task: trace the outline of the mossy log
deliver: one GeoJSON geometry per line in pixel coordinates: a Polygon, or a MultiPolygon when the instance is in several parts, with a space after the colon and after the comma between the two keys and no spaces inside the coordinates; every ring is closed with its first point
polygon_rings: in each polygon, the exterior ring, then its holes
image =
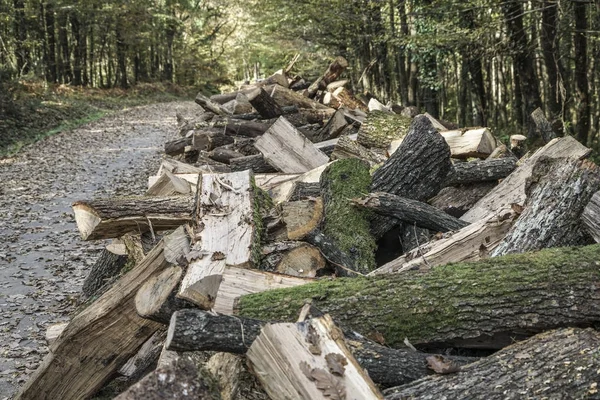
{"type": "Polygon", "coordinates": [[[400,139],[406,136],[411,125],[411,119],[400,115],[381,111],[373,111],[368,114],[366,119],[362,124],[359,130],[357,139],[358,143],[368,148],[373,147],[384,149],[388,147],[393,140],[400,139]]]}
{"type": "MultiPolygon", "coordinates": [[[[375,261],[376,242],[370,232],[369,221],[369,213],[364,210],[359,210],[352,205],[351,199],[367,193],[371,182],[368,163],[357,159],[345,159],[330,164],[321,175],[320,184],[324,207],[324,217],[322,225],[322,233],[331,239],[334,245],[343,253],[347,255],[344,266],[353,271],[366,274],[376,268],[375,261]]],[[[338,273],[347,276],[349,271],[338,268],[338,273]]]]}
{"type": "Polygon", "coordinates": [[[453,374],[433,376],[387,391],[386,400],[412,399],[428,400],[449,399],[479,399],[484,400],[569,398],[570,399],[598,399],[598,372],[600,368],[600,333],[592,329],[566,328],[540,334],[530,339],[513,345],[477,362],[461,368],[459,372],[453,374]]]}
{"type": "Polygon", "coordinates": [[[281,290],[241,297],[238,303],[239,315],[266,320],[294,320],[308,299],[316,308],[331,315],[342,328],[355,330],[363,334],[378,334],[391,346],[401,346],[406,337],[413,344],[429,348],[450,346],[497,349],[542,331],[563,326],[587,326],[600,322],[600,244],[586,247],[546,249],[538,252],[494,258],[472,263],[458,263],[435,267],[429,272],[410,271],[392,276],[386,275],[370,278],[339,279],[319,282],[291,289],[281,290]]]}
{"type": "Polygon", "coordinates": [[[592,161],[585,161],[562,159],[540,159],[533,168],[532,175],[526,189],[527,200],[524,211],[504,239],[494,251],[491,256],[497,256],[512,253],[518,253],[551,247],[582,245],[594,243],[581,222],[581,216],[585,207],[591,199],[593,195],[600,187],[600,168],[592,161]]]}

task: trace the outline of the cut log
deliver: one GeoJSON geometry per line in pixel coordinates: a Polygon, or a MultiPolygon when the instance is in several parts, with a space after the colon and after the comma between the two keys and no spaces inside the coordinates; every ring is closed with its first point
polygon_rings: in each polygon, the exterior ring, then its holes
{"type": "Polygon", "coordinates": [[[316,277],[318,273],[326,267],[326,262],[319,249],[309,244],[302,242],[293,242],[288,241],[284,242],[278,242],[264,246],[262,251],[263,255],[261,262],[261,269],[295,277],[316,277]]]}
{"type": "Polygon", "coordinates": [[[510,149],[515,155],[519,159],[523,157],[528,151],[527,141],[527,137],[523,135],[510,135],[510,149]]]}
{"type": "Polygon", "coordinates": [[[600,242],[600,192],[596,192],[586,206],[583,212],[581,217],[582,221],[584,227],[597,243],[600,242]]]}
{"type": "Polygon", "coordinates": [[[472,184],[446,187],[441,190],[436,196],[429,200],[429,204],[457,218],[460,218],[475,205],[478,201],[489,193],[497,184],[496,182],[483,182],[472,184]]]}
{"type": "Polygon", "coordinates": [[[294,190],[296,184],[301,183],[317,183],[320,181],[320,177],[322,173],[329,164],[326,164],[300,175],[296,175],[293,179],[286,180],[279,184],[270,188],[269,193],[274,203],[278,204],[285,201],[290,201],[290,198],[294,190]]]}
{"type": "Polygon", "coordinates": [[[196,149],[200,151],[210,151],[222,146],[229,144],[234,143],[235,139],[231,136],[224,133],[222,129],[216,127],[216,129],[207,131],[207,130],[196,131],[193,136],[191,145],[196,149]]]}
{"type": "Polygon", "coordinates": [[[582,226],[580,219],[584,209],[596,191],[600,189],[600,169],[593,161],[559,159],[541,159],[535,165],[532,172],[531,182],[526,190],[527,198],[525,209],[515,224],[498,247],[493,251],[492,256],[502,255],[536,250],[540,248],[582,245],[593,243],[590,237],[582,226]]]}
{"type": "Polygon", "coordinates": [[[323,104],[327,106],[332,108],[339,109],[342,105],[338,99],[332,93],[328,91],[328,92],[324,93],[322,101],[323,104]]]}
{"type": "Polygon", "coordinates": [[[445,183],[448,186],[454,186],[462,184],[466,184],[490,181],[497,181],[506,177],[512,173],[517,167],[516,163],[517,159],[512,158],[505,158],[467,162],[458,162],[454,164],[452,170],[449,174],[445,183]]]}
{"type": "Polygon", "coordinates": [[[371,333],[380,335],[389,346],[401,346],[406,337],[414,345],[425,345],[429,348],[463,347],[484,348],[501,348],[525,337],[550,329],[567,326],[590,326],[600,321],[600,280],[596,263],[600,255],[600,244],[576,249],[564,248],[545,249],[538,252],[486,259],[475,263],[458,263],[435,267],[426,273],[415,271],[369,278],[340,279],[324,281],[275,292],[245,296],[238,301],[239,315],[266,320],[293,321],[308,298],[312,299],[312,305],[323,312],[329,313],[345,329],[350,329],[366,334],[371,333]]]}
{"type": "Polygon", "coordinates": [[[73,204],[73,208],[77,225],[83,240],[94,240],[118,237],[129,232],[159,231],[173,229],[191,220],[191,213],[193,209],[193,198],[186,196],[178,196],[174,197],[138,197],[119,199],[103,199],[88,201],[79,201],[73,204]]]}
{"type": "Polygon", "coordinates": [[[320,151],[303,135],[283,117],[280,117],[269,129],[265,134],[256,141],[255,145],[261,152],[269,163],[282,172],[291,173],[301,173],[306,172],[323,165],[327,163],[329,159],[325,154],[320,151]]]}
{"type": "Polygon", "coordinates": [[[128,258],[127,254],[116,254],[105,248],[101,252],[99,257],[91,268],[89,273],[84,282],[81,291],[83,299],[88,299],[94,296],[108,283],[115,280],[123,269],[127,264],[128,258]]]}
{"type": "Polygon", "coordinates": [[[146,193],[146,196],[168,197],[178,195],[189,195],[192,191],[192,184],[195,188],[198,180],[199,174],[189,174],[185,177],[174,174],[167,170],[165,170],[163,175],[160,175],[149,187],[146,193]]]}
{"type": "Polygon", "coordinates": [[[400,387],[388,390],[386,400],[413,399],[426,400],[449,399],[475,399],[486,400],[528,398],[557,398],[590,399],[598,397],[597,385],[600,362],[598,355],[600,351],[600,334],[593,329],[567,328],[540,334],[532,338],[506,348],[478,362],[460,368],[459,372],[450,375],[434,376],[400,387]]]}
{"type": "Polygon", "coordinates": [[[393,112],[390,107],[388,107],[380,102],[375,98],[371,98],[368,103],[367,107],[368,107],[369,112],[378,111],[389,113],[393,113],[393,112]]]}
{"type": "Polygon", "coordinates": [[[134,295],[141,286],[149,277],[169,266],[163,256],[163,245],[161,241],[146,257],[97,300],[74,317],[51,348],[51,353],[46,356],[43,363],[29,379],[16,398],[22,400],[39,399],[41,393],[48,399],[75,399],[88,398],[106,382],[162,325],[139,317],[135,312],[134,295]]]}
{"type": "Polygon", "coordinates": [[[186,400],[208,399],[213,398],[213,392],[211,389],[212,377],[190,359],[185,356],[180,356],[169,365],[161,366],[154,371],[150,373],[137,383],[115,398],[115,400],[137,400],[141,399],[150,400],[179,399],[186,400]]]}
{"type": "Polygon", "coordinates": [[[241,114],[247,114],[252,113],[256,111],[245,94],[241,93],[238,93],[234,101],[232,109],[232,114],[236,115],[241,114]]]}
{"type": "Polygon", "coordinates": [[[509,231],[517,216],[511,209],[503,213],[474,223],[453,233],[446,237],[428,242],[385,264],[368,275],[377,275],[402,272],[416,269],[427,270],[436,266],[454,262],[471,261],[477,261],[489,257],[490,253],[496,248],[509,231]]]}
{"type": "Polygon", "coordinates": [[[328,90],[326,91],[332,92],[341,87],[344,87],[349,81],[346,79],[342,80],[340,80],[329,83],[326,88],[328,90]]]}
{"type": "Polygon", "coordinates": [[[320,197],[321,191],[319,182],[294,182],[293,188],[289,197],[290,202],[302,200],[308,200],[320,197]]]}
{"type": "Polygon", "coordinates": [[[326,316],[295,324],[286,323],[266,325],[247,352],[247,358],[251,368],[271,398],[286,399],[305,399],[324,400],[334,398],[342,399],[347,398],[370,400],[368,399],[384,399],[374,384],[352,355],[344,341],[342,332],[334,324],[330,317],[326,316]]]}
{"type": "Polygon", "coordinates": [[[367,117],[365,113],[369,110],[368,109],[367,105],[360,100],[354,96],[354,94],[347,89],[342,87],[337,89],[333,92],[333,96],[340,104],[339,108],[345,108],[365,114],[363,117],[367,117]]]}
{"type": "Polygon", "coordinates": [[[457,230],[463,228],[469,224],[445,213],[432,206],[425,203],[383,192],[371,193],[359,199],[354,199],[353,204],[373,211],[381,215],[394,218],[409,224],[415,224],[420,227],[429,229],[434,231],[445,232],[457,230]]]}
{"type": "Polygon", "coordinates": [[[255,231],[254,212],[254,197],[252,191],[252,177],[251,170],[226,174],[203,174],[202,183],[197,194],[200,232],[193,240],[202,243],[198,259],[192,261],[183,280],[177,297],[187,300],[203,308],[208,309],[212,307],[219,288],[222,273],[226,265],[235,266],[250,266],[253,261],[253,254],[260,253],[260,244],[259,233],[255,231]]]}
{"type": "Polygon", "coordinates": [[[137,380],[149,372],[149,369],[154,366],[157,362],[164,344],[166,336],[166,329],[160,329],[142,345],[136,354],[132,357],[119,369],[118,373],[132,380],[137,380]]]}
{"type": "Polygon", "coordinates": [[[479,129],[456,130],[439,132],[449,144],[452,153],[452,157],[457,158],[465,158],[474,157],[485,158],[489,156],[496,147],[496,140],[487,128],[477,128],[479,129]]]}
{"type": "Polygon", "coordinates": [[[262,154],[253,155],[235,158],[230,160],[230,165],[233,172],[238,171],[251,170],[255,173],[273,173],[278,171],[267,162],[262,154]]]}
{"type": "Polygon", "coordinates": [[[448,129],[442,123],[430,114],[427,111],[424,115],[429,119],[435,129],[439,131],[440,132],[445,131],[448,129]]]}
{"type": "Polygon", "coordinates": [[[551,123],[547,120],[542,109],[538,107],[538,108],[531,113],[531,120],[535,128],[530,132],[531,136],[530,139],[541,138],[544,144],[546,144],[558,136],[554,130],[551,123]]]}
{"type": "MultiPolygon", "coordinates": [[[[219,315],[212,314],[199,310],[182,310],[175,313],[169,331],[168,347],[180,351],[222,351],[239,354],[245,354],[267,322],[243,317],[219,315]]],[[[407,383],[434,373],[426,367],[426,358],[432,354],[418,352],[408,349],[394,349],[376,344],[355,333],[347,333],[345,342],[348,347],[362,368],[366,370],[373,381],[384,387],[389,387],[407,383]]],[[[448,360],[458,365],[464,365],[477,359],[469,357],[447,356],[448,360]]]]}
{"type": "Polygon", "coordinates": [[[261,117],[265,119],[276,118],[283,114],[283,110],[265,90],[261,88],[257,88],[246,95],[250,103],[257,110],[261,117]]]}
{"type": "Polygon", "coordinates": [[[230,113],[220,104],[213,101],[201,93],[198,93],[195,99],[196,104],[200,105],[204,109],[218,115],[230,115],[230,113]]]}
{"type": "Polygon", "coordinates": [[[218,292],[214,303],[213,310],[220,313],[228,315],[232,315],[237,301],[241,296],[256,293],[260,293],[270,290],[286,288],[302,285],[315,281],[308,277],[303,278],[271,273],[264,271],[245,269],[233,267],[226,267],[222,273],[222,279],[218,288],[218,292]]]}
{"type": "Polygon", "coordinates": [[[308,94],[311,99],[316,96],[317,91],[326,89],[328,84],[334,82],[343,72],[348,66],[348,61],[344,57],[338,56],[329,66],[322,76],[313,82],[308,89],[308,94]]]}
{"type": "Polygon", "coordinates": [[[226,164],[230,164],[231,160],[238,158],[245,157],[245,155],[233,150],[228,149],[223,147],[221,147],[211,151],[207,154],[210,159],[226,164]]]}
{"type": "Polygon", "coordinates": [[[351,199],[368,192],[371,181],[368,164],[358,159],[345,159],[330,164],[324,171],[320,179],[320,184],[323,200],[323,212],[324,216],[321,229],[323,234],[330,239],[332,245],[346,256],[342,259],[336,259],[333,254],[328,254],[327,248],[322,246],[322,242],[314,241],[314,235],[308,235],[307,241],[320,248],[326,258],[331,262],[335,263],[338,275],[349,276],[356,273],[365,274],[375,269],[375,251],[377,247],[374,239],[370,232],[369,221],[369,213],[352,206],[351,199]]]}
{"type": "Polygon", "coordinates": [[[185,137],[183,138],[179,138],[172,141],[166,142],[164,145],[164,151],[167,155],[174,156],[184,153],[186,146],[192,145],[192,139],[185,137]]]}
{"type": "Polygon", "coordinates": [[[314,199],[298,201],[286,202],[281,205],[283,219],[285,223],[287,231],[287,236],[289,240],[304,240],[310,232],[318,228],[323,217],[323,200],[319,197],[314,199]]]}
{"type": "Polygon", "coordinates": [[[280,107],[284,107],[295,106],[299,109],[328,109],[329,107],[302,95],[292,90],[285,88],[281,86],[275,85],[272,90],[270,94],[273,99],[280,107]]]}
{"type": "Polygon", "coordinates": [[[157,174],[159,176],[163,174],[165,169],[175,174],[200,174],[205,171],[202,168],[179,161],[172,158],[164,158],[161,163],[161,165],[157,174]]]}
{"type": "Polygon", "coordinates": [[[252,121],[245,121],[229,120],[224,128],[225,134],[229,135],[250,137],[252,138],[260,136],[266,132],[269,129],[270,125],[265,123],[252,121]]]}
{"type": "Polygon", "coordinates": [[[523,207],[526,199],[525,187],[527,179],[531,176],[532,168],[541,157],[557,158],[562,157],[573,159],[580,159],[586,157],[591,150],[582,145],[575,139],[571,137],[556,138],[539,150],[523,163],[512,173],[478,202],[474,207],[461,217],[464,221],[470,222],[474,222],[494,214],[503,208],[510,207],[512,203],[523,207]]]}
{"type": "MultiPolygon", "coordinates": [[[[450,150],[448,145],[441,135],[436,131],[427,117],[420,115],[413,120],[408,133],[397,151],[374,173],[370,192],[386,192],[399,196],[420,201],[426,201],[436,195],[442,187],[452,166],[450,159],[450,150]]],[[[381,217],[373,218],[371,226],[375,237],[379,239],[396,224],[397,220],[381,217]]]]}
{"type": "Polygon", "coordinates": [[[359,144],[355,139],[353,140],[351,136],[345,135],[339,138],[331,155],[331,160],[338,160],[348,158],[357,158],[368,162],[371,168],[375,166],[383,163],[386,161],[386,157],[359,144]]]}
{"type": "Polygon", "coordinates": [[[341,134],[344,129],[348,124],[345,118],[343,111],[338,110],[334,114],[320,131],[312,137],[313,142],[320,142],[336,138],[341,134]]]}
{"type": "Polygon", "coordinates": [[[217,353],[210,358],[204,366],[212,375],[216,381],[220,390],[220,400],[269,400],[268,396],[263,390],[255,376],[249,373],[245,357],[239,355],[228,353],[217,353]]]}
{"type": "Polygon", "coordinates": [[[48,346],[51,346],[64,330],[68,324],[68,322],[64,322],[62,323],[58,323],[50,325],[46,330],[45,336],[45,340],[47,341],[48,346]]]}
{"type": "Polygon", "coordinates": [[[290,173],[292,174],[274,173],[270,173],[268,174],[255,174],[254,177],[256,185],[263,190],[267,192],[274,188],[287,182],[293,181],[299,178],[302,174],[298,174],[290,173]]]}
{"type": "Polygon", "coordinates": [[[360,127],[358,134],[357,142],[362,145],[369,148],[372,147],[383,149],[387,148],[393,140],[400,139],[406,136],[409,131],[411,123],[411,119],[391,113],[379,111],[374,111],[369,113],[367,117],[360,127]]]}

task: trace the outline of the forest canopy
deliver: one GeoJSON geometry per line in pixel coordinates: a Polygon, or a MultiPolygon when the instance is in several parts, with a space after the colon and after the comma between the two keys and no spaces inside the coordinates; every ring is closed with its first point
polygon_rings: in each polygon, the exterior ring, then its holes
{"type": "Polygon", "coordinates": [[[351,63],[345,75],[355,93],[406,106],[413,105],[437,117],[455,122],[462,126],[491,126],[498,135],[526,131],[530,113],[540,106],[556,129],[575,136],[583,143],[596,146],[600,117],[598,94],[600,87],[600,0],[523,1],[519,0],[426,0],[414,1],[392,0],[250,0],[246,1],[226,0],[0,0],[0,83],[26,79],[40,79],[48,83],[106,88],[131,86],[141,82],[171,82],[209,92],[233,86],[243,81],[263,78],[286,65],[297,54],[301,55],[293,71],[309,80],[315,78],[334,56],[342,55],[351,63]]]}

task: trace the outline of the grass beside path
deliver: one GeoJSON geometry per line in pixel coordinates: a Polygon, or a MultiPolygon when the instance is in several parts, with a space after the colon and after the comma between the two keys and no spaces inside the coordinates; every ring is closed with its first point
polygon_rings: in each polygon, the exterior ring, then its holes
{"type": "Polygon", "coordinates": [[[98,119],[112,112],[140,105],[162,102],[194,99],[195,89],[182,88],[172,84],[159,83],[138,85],[126,90],[120,89],[103,89],[72,87],[67,85],[55,85],[49,86],[39,81],[22,81],[20,82],[0,84],[0,158],[11,156],[19,152],[23,147],[49,136],[68,130],[98,119]]]}

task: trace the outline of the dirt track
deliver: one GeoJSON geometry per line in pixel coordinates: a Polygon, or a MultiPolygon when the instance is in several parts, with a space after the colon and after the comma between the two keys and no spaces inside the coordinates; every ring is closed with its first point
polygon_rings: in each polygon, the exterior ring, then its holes
{"type": "Polygon", "coordinates": [[[151,105],[123,111],[72,131],[57,135],[32,145],[13,158],[0,160],[0,400],[10,398],[18,388],[38,366],[48,350],[44,338],[46,327],[51,324],[68,320],[69,313],[73,311],[82,282],[105,242],[83,242],[79,238],[70,206],[75,200],[121,195],[144,194],[148,176],[154,174],[159,165],[164,141],[175,136],[176,126],[175,112],[190,117],[200,110],[192,101],[151,105]]]}

